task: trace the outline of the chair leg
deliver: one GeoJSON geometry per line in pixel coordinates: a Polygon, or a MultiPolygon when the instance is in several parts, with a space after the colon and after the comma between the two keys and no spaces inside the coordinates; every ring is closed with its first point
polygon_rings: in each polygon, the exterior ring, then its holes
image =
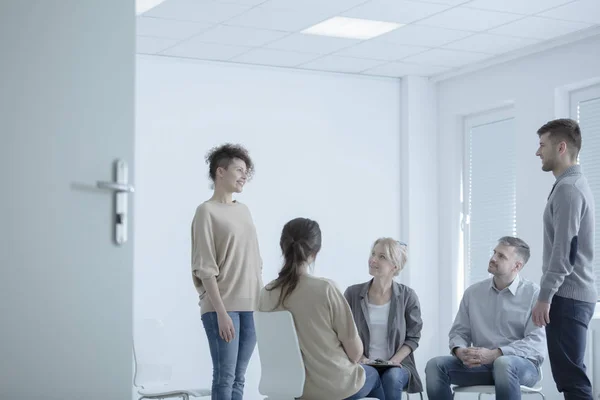
{"type": "Polygon", "coordinates": [[[545,400],[545,397],[543,393],[542,392],[538,392],[538,394],[543,398],[541,399],[545,400]]]}
{"type": "Polygon", "coordinates": [[[478,400],[481,400],[483,394],[481,393],[479,393],[478,398],[478,400]]]}
{"type": "Polygon", "coordinates": [[[183,400],[189,400],[189,395],[186,393],[184,393],[182,397],[183,397],[183,400]]]}

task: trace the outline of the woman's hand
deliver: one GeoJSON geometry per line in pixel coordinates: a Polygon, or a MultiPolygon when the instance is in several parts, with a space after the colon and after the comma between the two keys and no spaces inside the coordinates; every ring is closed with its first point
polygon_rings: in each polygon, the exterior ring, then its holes
{"type": "Polygon", "coordinates": [[[388,362],[389,362],[389,364],[401,366],[401,362],[403,361],[396,357],[392,357],[388,362]]]}
{"type": "Polygon", "coordinates": [[[372,360],[371,360],[367,358],[363,355],[359,361],[360,364],[367,364],[372,363],[372,360]]]}
{"type": "Polygon", "coordinates": [[[403,344],[399,350],[393,356],[389,361],[391,364],[396,365],[401,365],[401,363],[405,358],[411,354],[412,350],[408,345],[404,344],[403,344]]]}
{"type": "Polygon", "coordinates": [[[218,320],[218,324],[219,334],[222,339],[228,343],[235,338],[235,329],[231,318],[228,313],[217,313],[218,320]]]}

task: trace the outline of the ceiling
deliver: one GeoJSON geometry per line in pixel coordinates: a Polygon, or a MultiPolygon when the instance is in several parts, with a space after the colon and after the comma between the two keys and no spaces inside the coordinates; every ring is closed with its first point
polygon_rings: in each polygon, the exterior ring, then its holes
{"type": "Polygon", "coordinates": [[[528,48],[533,48],[573,33],[597,28],[600,24],[600,0],[299,0],[167,0],[137,17],[137,53],[166,56],[324,71],[332,71],[375,76],[400,77],[407,75],[436,76],[528,48]],[[302,30],[334,16],[341,16],[406,24],[388,33],[369,40],[360,40],[302,34],[302,30]]]}

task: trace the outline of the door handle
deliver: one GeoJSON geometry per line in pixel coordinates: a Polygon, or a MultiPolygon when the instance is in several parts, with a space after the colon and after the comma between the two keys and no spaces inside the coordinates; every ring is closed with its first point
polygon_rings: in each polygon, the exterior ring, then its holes
{"type": "Polygon", "coordinates": [[[111,182],[105,181],[97,181],[97,187],[101,189],[113,191],[115,196],[114,207],[114,240],[117,245],[122,245],[127,241],[128,221],[127,215],[128,213],[128,195],[135,192],[134,187],[128,184],[128,166],[125,161],[118,159],[114,161],[114,173],[115,181],[111,182]]]}
{"type": "Polygon", "coordinates": [[[97,187],[101,189],[111,190],[117,192],[134,193],[135,191],[134,187],[130,185],[121,183],[102,181],[98,181],[97,183],[97,187]]]}

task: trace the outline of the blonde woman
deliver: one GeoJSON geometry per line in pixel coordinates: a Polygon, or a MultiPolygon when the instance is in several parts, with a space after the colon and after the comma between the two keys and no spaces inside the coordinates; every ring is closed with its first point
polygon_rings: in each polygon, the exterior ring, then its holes
{"type": "Polygon", "coordinates": [[[401,399],[403,390],[412,393],[423,392],[422,383],[416,368],[413,353],[417,348],[421,334],[422,324],[419,300],[414,290],[405,285],[394,281],[394,277],[398,275],[407,262],[407,245],[391,238],[381,238],[376,240],[372,247],[369,259],[369,273],[373,278],[367,282],[350,286],[344,294],[350,306],[364,349],[364,354],[361,360],[362,364],[384,364],[384,368],[378,368],[386,399],[401,399]]]}

